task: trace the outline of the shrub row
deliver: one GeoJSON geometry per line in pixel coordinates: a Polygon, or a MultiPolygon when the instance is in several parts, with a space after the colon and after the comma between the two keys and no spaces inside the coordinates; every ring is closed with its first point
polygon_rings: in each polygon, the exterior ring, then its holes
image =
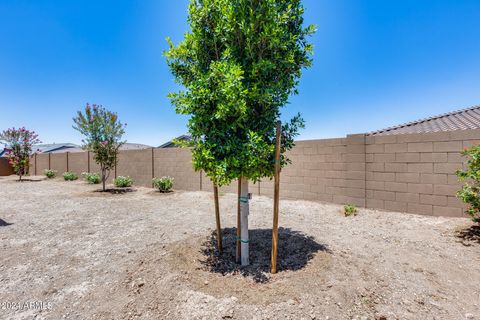
{"type": "MultiPolygon", "coordinates": [[[[174,178],[167,176],[159,178],[155,177],[152,180],[153,187],[163,193],[172,191],[173,187],[174,178]]],[[[113,180],[113,184],[117,187],[131,187],[134,181],[131,177],[127,176],[119,176],[113,180]]],[[[98,173],[83,172],[81,175],[87,183],[92,184],[99,184],[101,181],[101,175],[98,173]]],[[[73,172],[66,172],[62,174],[65,181],[73,181],[78,179],[78,175],[73,172]]],[[[50,169],[45,169],[44,172],[45,176],[50,179],[57,177],[57,171],[50,169]]]]}

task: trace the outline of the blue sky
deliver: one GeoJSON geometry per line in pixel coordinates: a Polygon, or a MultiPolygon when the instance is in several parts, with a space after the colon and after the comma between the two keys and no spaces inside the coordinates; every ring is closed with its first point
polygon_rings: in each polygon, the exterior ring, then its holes
{"type": "MultiPolygon", "coordinates": [[[[185,132],[186,117],[175,114],[166,95],[177,88],[161,54],[167,47],[165,39],[168,35],[177,43],[187,29],[187,0],[48,1],[0,0],[0,129],[15,126],[25,126],[36,131],[44,142],[80,142],[82,136],[72,129],[72,117],[87,102],[101,104],[117,112],[122,120],[128,124],[126,138],[130,142],[144,143],[156,146],[185,132]]],[[[285,119],[300,110],[306,120],[306,129],[301,132],[300,140],[342,136],[348,133],[365,132],[480,103],[480,1],[476,0],[304,0],[306,23],[317,24],[318,31],[312,39],[315,46],[314,66],[304,72],[299,89],[300,94],[291,98],[291,103],[282,111],[285,119]]]]}

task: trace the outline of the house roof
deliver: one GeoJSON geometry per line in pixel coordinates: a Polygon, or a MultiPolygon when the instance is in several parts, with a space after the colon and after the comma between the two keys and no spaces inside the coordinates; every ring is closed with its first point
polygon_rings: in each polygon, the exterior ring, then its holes
{"type": "Polygon", "coordinates": [[[410,134],[413,133],[424,133],[446,131],[464,130],[471,129],[480,129],[480,105],[451,112],[442,114],[435,116],[391,127],[368,133],[368,135],[374,136],[385,135],[410,134]]]}
{"type": "Polygon", "coordinates": [[[172,141],[176,140],[185,141],[189,141],[191,140],[191,136],[189,135],[184,134],[184,135],[179,136],[174,139],[171,140],[159,146],[158,148],[164,148],[179,147],[172,141]]]}
{"type": "Polygon", "coordinates": [[[77,151],[82,151],[81,147],[75,144],[71,143],[55,143],[51,144],[43,144],[33,145],[31,149],[35,152],[46,153],[56,153],[65,152],[69,151],[70,152],[74,150],[77,151]]]}
{"type": "Polygon", "coordinates": [[[124,143],[120,148],[120,150],[138,150],[151,148],[153,147],[148,145],[136,143],[124,143]]]}

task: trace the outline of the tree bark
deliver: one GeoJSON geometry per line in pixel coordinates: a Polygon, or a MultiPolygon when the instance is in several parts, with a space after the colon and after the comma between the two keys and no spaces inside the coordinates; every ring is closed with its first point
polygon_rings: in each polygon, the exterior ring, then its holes
{"type": "Polygon", "coordinates": [[[102,189],[104,193],[106,190],[106,174],[105,169],[102,168],[102,189]]]}
{"type": "Polygon", "coordinates": [[[242,177],[241,180],[240,204],[241,214],[241,265],[245,266],[249,265],[249,239],[248,224],[249,206],[248,183],[248,179],[242,177]]]}

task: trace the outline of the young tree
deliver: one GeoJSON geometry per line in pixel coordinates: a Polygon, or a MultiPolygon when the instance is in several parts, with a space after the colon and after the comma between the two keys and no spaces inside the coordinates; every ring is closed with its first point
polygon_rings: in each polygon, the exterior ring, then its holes
{"type": "MultiPolygon", "coordinates": [[[[217,186],[226,185],[236,179],[241,179],[242,265],[248,265],[248,180],[257,181],[265,177],[272,178],[274,171],[275,125],[280,116],[280,108],[286,105],[291,94],[295,94],[302,69],[311,65],[312,45],[306,40],[315,30],[314,26],[303,27],[303,7],[300,0],[191,0],[189,7],[189,19],[190,31],[186,33],[182,42],[177,47],[167,38],[171,48],[165,53],[172,74],[185,89],[168,95],[178,114],[190,115],[188,126],[192,139],[191,143],[194,168],[203,170],[217,186]]],[[[288,162],[283,152],[293,147],[293,139],[303,125],[303,119],[298,115],[282,127],[281,165],[288,162]]]]}
{"type": "Polygon", "coordinates": [[[30,131],[23,127],[18,129],[12,128],[3,131],[0,135],[0,140],[6,142],[8,150],[7,155],[8,160],[14,171],[19,177],[20,182],[22,180],[22,176],[28,173],[29,165],[29,161],[32,151],[32,145],[37,144],[42,142],[38,139],[38,135],[34,131],[30,131]]]}
{"type": "Polygon", "coordinates": [[[470,148],[466,148],[462,153],[463,156],[467,157],[466,169],[457,171],[456,174],[464,184],[461,189],[457,193],[457,197],[469,206],[465,212],[470,215],[473,221],[480,224],[480,145],[475,145],[470,148]]]}
{"type": "Polygon", "coordinates": [[[87,103],[84,112],[78,111],[77,115],[73,120],[75,124],[73,128],[77,130],[85,136],[83,143],[83,148],[90,151],[94,154],[94,161],[100,165],[102,180],[102,188],[105,192],[105,185],[111,170],[117,165],[117,158],[119,149],[125,142],[120,140],[124,132],[125,125],[120,122],[116,113],[106,110],[103,106],[94,104],[91,106],[87,103]]]}

